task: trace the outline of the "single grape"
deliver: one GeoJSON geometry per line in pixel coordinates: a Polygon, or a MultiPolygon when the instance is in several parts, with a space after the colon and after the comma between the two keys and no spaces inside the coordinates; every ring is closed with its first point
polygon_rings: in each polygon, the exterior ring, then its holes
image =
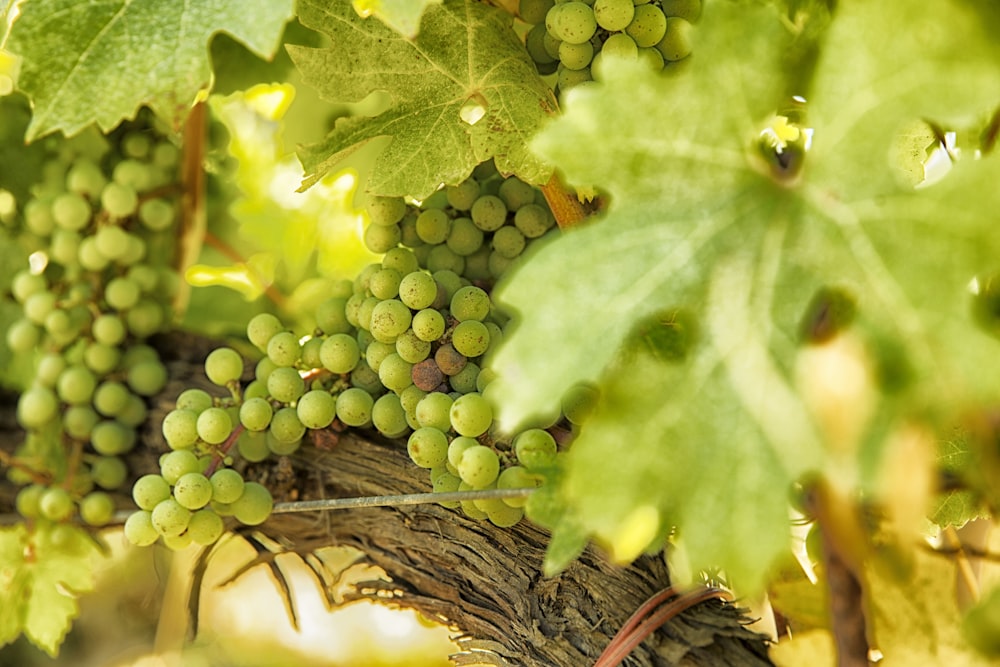
{"type": "Polygon", "coordinates": [[[325,301],[318,306],[316,313],[317,326],[327,335],[334,335],[340,333],[347,334],[351,332],[352,326],[346,314],[346,304],[349,297],[334,297],[325,301]]]}
{"type": "Polygon", "coordinates": [[[193,472],[198,472],[200,467],[198,458],[191,450],[185,449],[170,452],[164,455],[160,461],[160,469],[163,479],[169,484],[174,484],[182,475],[193,472]]]}
{"type": "Polygon", "coordinates": [[[430,307],[436,298],[438,290],[436,281],[431,275],[421,271],[414,271],[403,277],[399,286],[399,299],[406,306],[414,310],[419,310],[430,307]]]}
{"type": "Polygon", "coordinates": [[[222,408],[212,407],[199,414],[196,423],[198,438],[209,444],[220,444],[228,438],[233,429],[232,419],[228,411],[222,408]]]}
{"type": "Polygon", "coordinates": [[[593,11],[597,24],[602,28],[611,32],[619,32],[625,30],[635,15],[636,7],[632,0],[596,0],[593,5],[593,11]]]}
{"type": "Polygon", "coordinates": [[[131,451],[136,444],[137,436],[135,429],[115,420],[104,420],[94,426],[91,433],[91,443],[95,451],[105,456],[120,455],[131,451]]]}
{"type": "Polygon", "coordinates": [[[64,489],[59,487],[48,487],[41,495],[39,499],[39,513],[47,519],[54,521],[61,521],[67,518],[72,514],[74,507],[72,499],[68,492],[64,489]]]}
{"type": "Polygon", "coordinates": [[[103,526],[110,522],[113,516],[115,509],[114,502],[108,494],[99,491],[90,493],[83,497],[80,503],[80,515],[84,522],[92,526],[103,526]]]}
{"type": "Polygon", "coordinates": [[[191,510],[184,507],[173,498],[167,498],[156,505],[151,514],[151,522],[153,526],[160,535],[165,537],[178,536],[186,530],[191,517],[191,510]]]}
{"type": "Polygon", "coordinates": [[[419,389],[427,392],[431,392],[438,388],[446,378],[434,359],[425,359],[413,365],[411,369],[411,382],[419,389]]]}
{"type": "Polygon", "coordinates": [[[337,397],[336,406],[337,418],[347,426],[360,427],[366,426],[371,420],[371,411],[375,401],[368,392],[359,388],[353,387],[344,391],[337,397]]]}
{"type": "Polygon", "coordinates": [[[420,467],[431,469],[443,465],[447,459],[449,443],[446,434],[438,429],[429,427],[422,427],[411,434],[407,443],[407,451],[412,461],[420,467]]]}
{"type": "Polygon", "coordinates": [[[546,26],[553,35],[563,41],[578,44],[588,41],[595,33],[597,26],[594,10],[584,2],[567,2],[553,8],[546,16],[546,26]],[[550,22],[549,18],[553,13],[557,14],[550,22]]]}
{"type": "Polygon", "coordinates": [[[224,386],[239,379],[243,372],[243,360],[239,353],[228,347],[214,349],[205,359],[204,366],[206,375],[213,384],[224,386]]]}
{"type": "Polygon", "coordinates": [[[63,429],[69,437],[79,440],[89,441],[94,427],[100,421],[100,417],[90,405],[78,405],[67,408],[63,415],[63,429]]]}
{"type": "Polygon", "coordinates": [[[393,353],[384,358],[379,367],[378,372],[379,378],[383,385],[388,389],[398,394],[413,384],[412,375],[413,364],[411,364],[402,359],[398,354],[393,353]]]}
{"type": "Polygon", "coordinates": [[[407,210],[405,202],[401,197],[393,197],[371,196],[366,203],[366,207],[370,220],[373,225],[384,226],[389,226],[394,225],[400,221],[407,210]]]}
{"type": "Polygon", "coordinates": [[[116,381],[110,380],[101,383],[95,391],[93,398],[93,407],[101,414],[108,417],[116,417],[124,410],[127,405],[132,394],[124,385],[116,381]]]}
{"type": "Polygon", "coordinates": [[[55,229],[52,235],[49,250],[49,255],[51,260],[66,267],[76,266],[79,260],[80,247],[82,240],[79,232],[61,229],[55,229]]]}
{"type": "Polygon", "coordinates": [[[323,429],[330,425],[336,415],[336,399],[326,390],[313,390],[304,394],[297,402],[296,409],[298,418],[305,427],[311,429],[323,429]]]}
{"type": "MultiPolygon", "coordinates": [[[[277,456],[287,456],[293,454],[301,447],[302,441],[301,437],[284,441],[275,436],[274,431],[269,431],[265,434],[266,438],[266,442],[269,452],[277,456]]],[[[297,429],[304,433],[304,429],[298,421],[296,416],[297,429]]]]}
{"type": "Polygon", "coordinates": [[[247,385],[244,389],[243,394],[244,399],[247,400],[254,398],[268,398],[269,394],[267,388],[266,383],[258,380],[254,380],[247,385]]]}
{"type": "Polygon", "coordinates": [[[526,238],[537,238],[543,235],[554,223],[554,219],[547,209],[537,204],[529,204],[519,208],[514,218],[515,226],[526,238]]]}
{"type": "Polygon", "coordinates": [[[456,374],[462,370],[468,361],[466,357],[456,350],[452,344],[447,344],[440,347],[435,353],[434,359],[441,371],[447,375],[452,375],[456,374]]]}
{"type": "Polygon", "coordinates": [[[377,373],[366,363],[363,359],[351,373],[350,379],[352,387],[358,388],[364,390],[372,396],[376,396],[382,393],[385,389],[381,384],[377,373]]]}
{"type": "Polygon", "coordinates": [[[475,286],[464,286],[457,290],[452,297],[450,303],[450,312],[459,322],[470,320],[477,320],[481,321],[486,318],[490,311],[490,296],[482,289],[475,286]]]}
{"type": "Polygon", "coordinates": [[[488,447],[478,444],[465,450],[462,454],[461,459],[456,466],[458,470],[460,478],[475,489],[481,489],[487,487],[495,481],[499,473],[499,459],[495,451],[488,447]]]}
{"type": "Polygon", "coordinates": [[[301,346],[297,338],[293,333],[286,331],[282,331],[272,336],[269,340],[267,346],[267,356],[277,367],[291,367],[301,358],[301,346]]]}
{"type": "Polygon", "coordinates": [[[543,468],[554,464],[557,450],[556,443],[552,435],[542,429],[535,428],[527,430],[517,435],[514,440],[514,450],[520,464],[528,470],[543,468]]]}
{"type": "MultiPolygon", "coordinates": [[[[432,482],[432,490],[436,493],[449,493],[459,490],[461,483],[461,479],[457,476],[446,472],[434,478],[432,482]]],[[[459,507],[458,501],[440,502],[441,506],[453,509],[459,507]]]]}
{"type": "Polygon", "coordinates": [[[396,394],[386,394],[375,401],[372,410],[372,423],[377,430],[386,436],[392,438],[402,437],[409,429],[406,419],[406,415],[399,398],[396,394]]]}
{"type": "Polygon", "coordinates": [[[248,323],[247,328],[247,337],[253,345],[263,352],[267,351],[268,344],[273,336],[283,331],[284,328],[279,319],[270,313],[259,313],[252,318],[248,323]]]}
{"type": "Polygon", "coordinates": [[[22,354],[31,352],[37,347],[41,337],[41,331],[29,319],[23,318],[14,322],[8,329],[6,333],[6,341],[8,346],[12,352],[22,354]]]}
{"type": "Polygon", "coordinates": [[[232,503],[233,513],[237,520],[246,525],[258,525],[267,519],[273,507],[273,500],[269,491],[263,486],[255,482],[246,482],[244,491],[240,498],[232,503]]]}
{"type": "Polygon", "coordinates": [[[493,412],[489,402],[478,393],[470,393],[459,397],[453,402],[449,414],[451,425],[460,435],[471,437],[477,437],[486,432],[493,420],[493,412]]]}
{"type": "Polygon", "coordinates": [[[120,311],[130,309],[137,303],[141,293],[140,286],[133,280],[123,277],[117,277],[108,282],[105,288],[104,295],[105,299],[110,307],[120,311]]]}
{"type": "Polygon", "coordinates": [[[463,394],[471,393],[477,391],[476,386],[480,368],[476,363],[469,362],[459,373],[451,376],[448,379],[449,384],[453,390],[463,394]]]}
{"type": "Polygon", "coordinates": [[[220,516],[214,511],[207,509],[202,509],[193,513],[190,518],[187,529],[187,533],[193,542],[200,545],[209,545],[214,543],[221,537],[224,530],[224,525],[220,516]]]}
{"type": "Polygon", "coordinates": [[[277,400],[286,403],[291,403],[297,400],[305,392],[305,384],[303,380],[296,369],[289,367],[281,367],[275,369],[267,379],[267,385],[269,393],[277,400]]]}
{"type": "Polygon", "coordinates": [[[18,400],[17,409],[17,422],[26,429],[33,429],[40,428],[56,419],[59,406],[56,394],[50,388],[39,386],[34,386],[21,394],[18,400]]]}
{"type": "Polygon", "coordinates": [[[234,502],[242,495],[245,483],[240,473],[230,468],[223,468],[218,470],[211,476],[210,480],[213,490],[211,500],[226,504],[234,502]]]}
{"type": "Polygon", "coordinates": [[[429,209],[421,212],[416,219],[416,231],[421,241],[430,244],[440,244],[446,241],[450,232],[451,221],[447,214],[441,209],[429,209]]]}
{"type": "Polygon", "coordinates": [[[478,198],[473,205],[470,214],[474,225],[481,230],[487,232],[494,232],[504,225],[507,215],[507,209],[502,199],[494,195],[485,195],[478,198]]]}
{"type": "Polygon", "coordinates": [[[174,405],[178,409],[186,409],[191,410],[196,413],[200,413],[213,406],[213,399],[208,393],[200,389],[192,388],[183,391],[177,398],[174,405]]]}
{"type": "Polygon", "coordinates": [[[449,271],[458,274],[464,273],[465,261],[463,257],[458,255],[445,245],[438,245],[432,247],[426,258],[426,265],[427,269],[433,272],[444,271],[449,271]]]}
{"type": "Polygon", "coordinates": [[[418,363],[426,359],[429,355],[432,347],[430,342],[422,340],[411,329],[398,336],[395,342],[395,349],[397,354],[405,361],[412,364],[418,363]]]}
{"type": "Polygon", "coordinates": [[[118,345],[125,339],[125,327],[121,319],[118,315],[110,313],[104,313],[93,320],[91,327],[91,331],[96,341],[106,345],[118,345]]]}
{"type": "Polygon", "coordinates": [[[32,484],[21,489],[18,493],[15,500],[15,506],[18,513],[25,518],[34,518],[40,515],[40,502],[42,495],[46,492],[46,487],[40,484],[32,484]]]}
{"type": "Polygon", "coordinates": [[[665,21],[666,25],[664,36],[655,46],[667,61],[678,61],[687,57],[692,52],[691,35],[692,25],[682,17],[670,16],[665,21]]]}
{"type": "Polygon", "coordinates": [[[489,332],[483,323],[475,320],[467,320],[457,325],[452,335],[452,344],[457,352],[465,357],[472,358],[485,354],[490,342],[489,332]]]}
{"type": "Polygon", "coordinates": [[[592,386],[584,384],[576,384],[569,388],[561,400],[561,410],[569,422],[575,425],[581,425],[593,411],[599,398],[599,391],[592,386]]]}
{"type": "Polygon", "coordinates": [[[267,357],[262,357],[255,367],[255,379],[262,382],[266,383],[272,373],[277,367],[272,360],[267,357]]]}
{"type": "Polygon", "coordinates": [[[517,227],[513,226],[505,226],[497,231],[493,236],[492,247],[495,251],[504,257],[510,259],[516,257],[524,250],[526,243],[525,237],[517,227]]]}
{"type": "Polygon", "coordinates": [[[52,215],[56,223],[60,228],[68,230],[80,230],[87,226],[92,216],[91,206],[82,195],[72,193],[64,193],[55,198],[52,204],[52,215]]]}
{"type": "Polygon", "coordinates": [[[323,367],[334,373],[343,374],[350,373],[357,365],[361,356],[359,346],[355,338],[345,333],[336,333],[325,339],[322,344],[319,355],[323,367]]]}
{"type": "Polygon", "coordinates": [[[439,311],[429,308],[418,311],[413,317],[411,322],[411,326],[414,333],[418,338],[424,341],[431,342],[438,340],[444,333],[446,326],[444,318],[439,311]]]}
{"type": "Polygon", "coordinates": [[[24,313],[28,320],[38,325],[44,325],[46,319],[57,307],[58,298],[53,292],[43,291],[30,295],[25,301],[23,305],[24,313]]]}
{"type": "Polygon", "coordinates": [[[461,436],[452,439],[449,445],[447,453],[447,464],[456,469],[460,463],[466,450],[480,445],[474,438],[461,436]]]}
{"type": "Polygon", "coordinates": [[[452,398],[445,393],[437,392],[431,392],[417,404],[416,411],[417,420],[421,427],[434,427],[446,433],[451,430],[450,411],[453,404],[452,398]]]}
{"type": "Polygon", "coordinates": [[[151,511],[137,511],[130,515],[126,520],[124,527],[124,536],[130,543],[136,546],[148,546],[156,542],[160,535],[152,523],[151,515],[151,511]]]}
{"type": "Polygon", "coordinates": [[[378,254],[382,254],[395,247],[401,242],[401,230],[399,226],[395,224],[388,226],[381,226],[373,224],[368,226],[365,230],[363,238],[365,247],[373,253],[378,254]]]}
{"type": "Polygon", "coordinates": [[[102,376],[109,373],[118,366],[121,360],[121,352],[119,347],[106,345],[94,342],[86,345],[83,358],[85,366],[92,371],[98,376],[102,376]]]}
{"type": "Polygon", "coordinates": [[[190,535],[185,528],[185,531],[179,535],[163,536],[163,545],[172,551],[181,551],[186,549],[193,543],[190,535]]]}
{"type": "Polygon", "coordinates": [[[395,299],[389,299],[376,304],[372,311],[369,329],[377,341],[388,343],[394,342],[397,336],[409,329],[412,319],[412,315],[408,307],[400,301],[395,299]]]}
{"type": "Polygon", "coordinates": [[[179,504],[188,509],[195,510],[202,508],[212,499],[213,491],[213,485],[206,476],[198,472],[192,472],[182,475],[177,481],[173,490],[173,495],[179,504]]]}
{"type": "Polygon", "coordinates": [[[168,378],[167,370],[159,359],[140,361],[128,369],[126,378],[129,386],[133,391],[142,396],[152,396],[158,393],[166,385],[168,378]]]}
{"type": "Polygon", "coordinates": [[[468,218],[456,218],[452,223],[451,232],[446,243],[447,248],[460,257],[466,257],[476,252],[483,244],[484,236],[482,231],[468,218]]]}
{"type": "Polygon", "coordinates": [[[491,511],[487,511],[487,517],[490,522],[499,527],[504,528],[512,527],[520,521],[524,515],[524,511],[522,508],[505,505],[491,511]]]}
{"type": "Polygon", "coordinates": [[[660,8],[652,4],[647,4],[635,7],[635,16],[624,31],[633,39],[640,48],[647,47],[652,47],[659,43],[665,34],[667,25],[666,17],[660,8]]]}
{"type": "Polygon", "coordinates": [[[264,432],[257,432],[245,431],[237,438],[237,448],[240,455],[243,459],[249,462],[257,462],[264,461],[269,456],[270,451],[267,445],[267,439],[264,432]]]}
{"type": "Polygon", "coordinates": [[[139,206],[138,211],[139,219],[143,226],[152,231],[163,231],[169,228],[174,222],[176,218],[176,210],[174,205],[162,199],[154,198],[142,202],[139,206]]]}
{"type": "Polygon", "coordinates": [[[128,470],[126,465],[120,458],[113,456],[102,456],[93,461],[90,466],[90,474],[95,484],[101,488],[107,490],[115,490],[121,487],[124,483],[127,477],[128,470]]]}
{"type": "Polygon", "coordinates": [[[263,431],[269,427],[273,414],[273,409],[270,403],[262,397],[248,398],[240,407],[239,414],[240,421],[246,429],[253,431],[263,431]]]}
{"type": "Polygon", "coordinates": [[[518,14],[522,20],[530,24],[538,24],[544,22],[546,13],[550,10],[555,3],[554,0],[520,0],[518,8],[518,14]]]}
{"type": "Polygon", "coordinates": [[[579,44],[573,44],[566,42],[561,43],[559,49],[560,62],[564,68],[575,71],[582,70],[590,65],[594,56],[594,47],[589,41],[579,44]]]}
{"type": "Polygon", "coordinates": [[[402,276],[394,269],[386,269],[384,268],[374,274],[371,279],[369,289],[376,298],[385,300],[395,298],[398,294],[399,287],[402,276]]]}
{"type": "Polygon", "coordinates": [[[98,383],[93,373],[82,365],[75,364],[68,367],[61,373],[57,382],[57,392],[61,400],[72,405],[89,404],[98,383]]]}

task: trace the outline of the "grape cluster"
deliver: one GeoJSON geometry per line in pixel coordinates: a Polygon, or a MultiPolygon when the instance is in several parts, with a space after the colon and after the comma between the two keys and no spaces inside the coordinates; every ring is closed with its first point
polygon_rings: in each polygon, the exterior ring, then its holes
{"type": "Polygon", "coordinates": [[[541,74],[557,74],[558,90],[563,91],[592,80],[597,61],[606,53],[640,60],[657,71],[691,54],[690,36],[691,22],[697,20],[701,11],[701,0],[520,0],[519,17],[532,26],[525,38],[526,47],[541,74]]]}
{"type": "Polygon", "coordinates": [[[76,511],[87,524],[102,525],[110,521],[116,506],[108,492],[122,487],[128,475],[121,457],[136,445],[137,427],[146,420],[146,398],[160,391],[168,378],[156,351],[142,341],[163,328],[170,318],[170,301],[178,279],[169,264],[177,219],[176,189],[178,149],[144,125],[133,125],[106,138],[88,134],[69,141],[53,142],[43,178],[17,215],[21,242],[32,252],[29,265],[12,277],[11,296],[21,307],[23,315],[7,328],[6,343],[13,352],[33,358],[34,379],[19,398],[16,418],[27,434],[8,476],[24,485],[17,498],[17,508],[24,517],[60,521],[71,518],[76,511]]]}

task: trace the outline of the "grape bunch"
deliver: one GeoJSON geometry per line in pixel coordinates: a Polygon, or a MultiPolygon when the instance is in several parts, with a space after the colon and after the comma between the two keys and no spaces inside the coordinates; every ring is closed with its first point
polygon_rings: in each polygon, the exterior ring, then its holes
{"type": "Polygon", "coordinates": [[[30,197],[13,218],[21,243],[31,251],[28,265],[13,276],[10,290],[23,315],[7,328],[6,343],[13,352],[32,360],[33,378],[18,400],[17,419],[27,434],[11,463],[10,479],[24,486],[17,495],[16,507],[25,518],[64,521],[78,513],[85,523],[98,526],[110,521],[116,506],[110,493],[125,484],[128,470],[120,457],[136,446],[138,426],[146,420],[146,398],[162,390],[168,375],[155,350],[142,342],[163,328],[170,318],[170,302],[178,280],[169,262],[176,235],[178,149],[145,124],[137,122],[106,137],[86,133],[68,141],[51,141],[42,180],[32,187],[30,197]]]}
{"type": "Polygon", "coordinates": [[[682,60],[691,54],[690,34],[691,23],[699,18],[702,0],[586,0],[578,1],[538,0],[520,0],[518,16],[532,26],[525,36],[526,48],[541,74],[557,74],[557,90],[564,91],[593,80],[598,61],[606,54],[640,60],[657,72],[671,63],[682,60]]]}
{"type": "MultiPolygon", "coordinates": [[[[489,293],[493,283],[515,264],[526,247],[554,232],[554,219],[539,191],[515,178],[502,178],[489,162],[478,167],[470,178],[419,202],[377,196],[368,200],[365,244],[383,259],[364,268],[355,279],[332,282],[328,299],[315,310],[316,328],[306,336],[296,335],[271,313],[257,314],[247,325],[247,338],[262,355],[249,382],[240,383],[243,367],[239,354],[227,347],[211,352],[204,367],[209,380],[230,390],[228,396],[214,398],[193,388],[186,391],[163,421],[163,433],[172,451],[161,460],[161,474],[143,478],[133,491],[140,509],[126,525],[126,533],[136,544],[148,544],[160,537],[171,547],[217,539],[224,515],[252,525],[264,520],[272,506],[264,488],[245,481],[243,495],[219,495],[216,478],[221,475],[238,487],[237,459],[250,463],[296,452],[310,430],[333,428],[374,429],[389,438],[404,440],[412,462],[428,471],[434,491],[531,487],[540,484],[538,472],[553,465],[559,448],[555,434],[563,434],[581,422],[595,398],[594,390],[582,386],[569,394],[563,412],[511,437],[496,432],[488,385],[494,376],[486,363],[491,351],[500,343],[507,318],[495,307],[489,293]],[[209,529],[185,524],[212,512],[220,517],[209,529]],[[243,499],[252,486],[255,494],[243,499]]],[[[503,526],[513,525],[523,517],[525,498],[468,501],[460,504],[467,515],[503,526]]]]}

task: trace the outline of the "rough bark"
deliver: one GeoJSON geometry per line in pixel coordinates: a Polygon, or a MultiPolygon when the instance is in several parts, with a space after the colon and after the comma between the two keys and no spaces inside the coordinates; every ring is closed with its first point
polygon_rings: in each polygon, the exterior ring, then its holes
{"type": "MultiPolygon", "coordinates": [[[[611,564],[597,550],[588,548],[580,559],[556,577],[544,578],[540,571],[548,535],[526,520],[507,530],[467,518],[459,511],[431,505],[275,515],[254,530],[300,552],[334,545],[355,547],[389,578],[357,583],[355,595],[414,609],[466,634],[456,664],[490,664],[533,667],[583,667],[592,663],[627,619],[647,598],[670,584],[663,558],[647,556],[624,568],[611,564]]],[[[247,467],[246,476],[266,482],[278,501],[428,492],[427,472],[411,464],[401,443],[388,441],[371,433],[344,433],[333,439],[329,433],[304,446],[294,456],[247,467]]],[[[666,624],[623,663],[636,666],[746,666],[770,664],[764,639],[746,629],[747,620],[738,607],[714,600],[695,606],[666,624]]],[[[167,355],[172,380],[153,410],[142,438],[143,446],[129,460],[136,475],[154,470],[157,454],[165,449],[156,426],[180,389],[204,383],[201,367],[205,346],[196,339],[165,338],[158,345],[167,355]]],[[[6,400],[0,415],[0,446],[8,450],[18,438],[11,431],[11,404],[6,400]]],[[[9,506],[10,488],[0,491],[0,504],[9,506]]]]}

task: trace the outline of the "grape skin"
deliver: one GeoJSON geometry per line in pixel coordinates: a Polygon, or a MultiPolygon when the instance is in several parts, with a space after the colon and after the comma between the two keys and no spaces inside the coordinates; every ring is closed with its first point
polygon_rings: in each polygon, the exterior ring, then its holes
{"type": "Polygon", "coordinates": [[[204,361],[204,368],[206,375],[211,382],[219,386],[225,386],[229,383],[238,380],[243,374],[243,358],[232,348],[224,347],[213,350],[204,361]]]}
{"type": "Polygon", "coordinates": [[[296,408],[298,418],[305,427],[311,429],[323,429],[330,425],[336,415],[336,399],[326,390],[313,390],[304,394],[298,401],[296,408]]]}
{"type": "Polygon", "coordinates": [[[246,525],[258,525],[264,522],[270,514],[273,507],[273,500],[269,491],[263,486],[255,482],[246,482],[243,493],[232,505],[233,513],[237,520],[246,525]]]}

